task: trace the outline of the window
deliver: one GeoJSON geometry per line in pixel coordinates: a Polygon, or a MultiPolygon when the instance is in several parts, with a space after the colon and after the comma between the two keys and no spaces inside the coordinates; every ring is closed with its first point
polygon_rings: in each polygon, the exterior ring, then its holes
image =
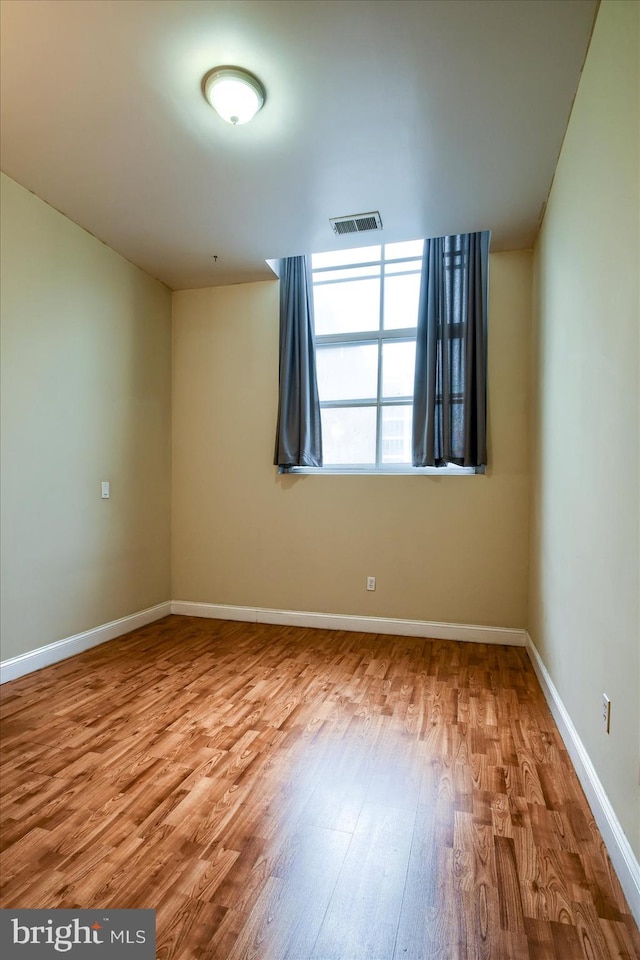
{"type": "MultiPolygon", "coordinates": [[[[417,322],[423,247],[423,239],[317,254],[311,256],[316,340],[316,362],[322,423],[324,471],[339,470],[370,472],[413,472],[411,465],[412,412],[417,322]]],[[[451,472],[474,472],[453,467],[451,472]]]]}
{"type": "Polygon", "coordinates": [[[316,341],[316,359],[322,421],[324,467],[350,467],[370,470],[393,465],[409,466],[411,462],[411,433],[416,331],[423,240],[313,255],[312,262],[316,341]]]}

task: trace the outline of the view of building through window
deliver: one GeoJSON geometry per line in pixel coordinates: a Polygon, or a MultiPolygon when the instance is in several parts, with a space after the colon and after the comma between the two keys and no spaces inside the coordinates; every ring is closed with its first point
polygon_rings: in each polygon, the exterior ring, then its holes
{"type": "Polygon", "coordinates": [[[411,463],[412,402],[415,358],[416,331],[423,239],[312,255],[317,367],[323,434],[323,457],[325,466],[346,466],[373,469],[411,463]]]}

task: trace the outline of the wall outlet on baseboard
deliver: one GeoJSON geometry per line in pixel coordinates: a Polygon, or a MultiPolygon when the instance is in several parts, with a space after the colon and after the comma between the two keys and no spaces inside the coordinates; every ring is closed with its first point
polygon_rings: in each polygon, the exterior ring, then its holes
{"type": "Polygon", "coordinates": [[[610,734],[611,702],[607,695],[603,693],[602,698],[602,715],[601,713],[602,724],[606,733],[610,734]]]}
{"type": "Polygon", "coordinates": [[[366,587],[367,591],[376,591],[376,577],[372,576],[368,576],[366,582],[366,587]]]}

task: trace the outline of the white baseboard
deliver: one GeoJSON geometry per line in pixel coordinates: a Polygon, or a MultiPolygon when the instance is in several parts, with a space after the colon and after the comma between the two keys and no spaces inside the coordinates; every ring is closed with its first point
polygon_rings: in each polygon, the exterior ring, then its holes
{"type": "Polygon", "coordinates": [[[0,662],[0,684],[4,683],[67,658],[169,615],[171,611],[171,605],[169,601],[83,632],[0,662]]]}
{"type": "Polygon", "coordinates": [[[363,616],[346,615],[284,610],[182,601],[172,601],[171,612],[175,614],[199,617],[339,630],[462,641],[521,646],[526,644],[525,631],[520,629],[363,616]]]}
{"type": "Polygon", "coordinates": [[[526,637],[527,651],[554,719],[564,742],[588,801],[636,923],[640,926],[640,866],[612,806],[585,747],[528,631],[526,637]]]}
{"type": "Polygon", "coordinates": [[[525,646],[525,630],[433,622],[294,611],[181,601],[167,602],[155,606],[0,662],[0,684],[4,683],[67,658],[173,613],[184,615],[252,622],[409,636],[511,645],[525,646]]]}

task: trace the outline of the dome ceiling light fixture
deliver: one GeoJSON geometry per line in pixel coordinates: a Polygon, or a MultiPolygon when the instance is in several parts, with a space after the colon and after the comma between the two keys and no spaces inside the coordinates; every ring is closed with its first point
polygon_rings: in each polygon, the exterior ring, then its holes
{"type": "Polygon", "coordinates": [[[234,66],[221,66],[212,69],[203,77],[202,87],[205,98],[222,119],[234,125],[240,125],[248,122],[257,114],[264,104],[266,97],[265,89],[259,79],[248,71],[234,66]]]}

